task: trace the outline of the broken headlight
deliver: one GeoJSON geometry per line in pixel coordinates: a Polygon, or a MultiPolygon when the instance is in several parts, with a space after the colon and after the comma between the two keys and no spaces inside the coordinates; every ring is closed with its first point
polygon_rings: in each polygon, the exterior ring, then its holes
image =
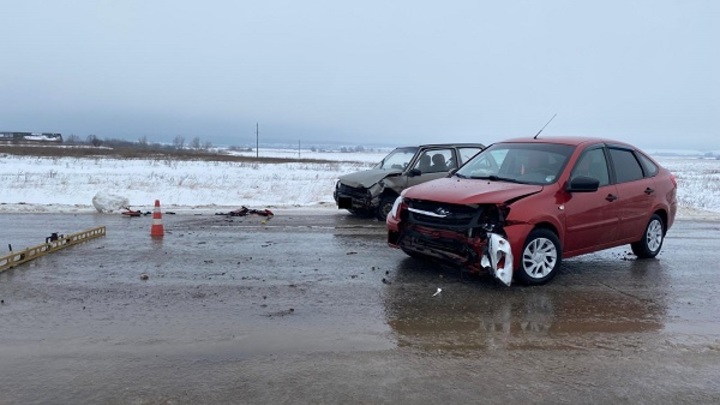
{"type": "Polygon", "coordinates": [[[391,209],[390,214],[392,218],[398,218],[399,212],[400,207],[403,202],[403,198],[404,197],[401,196],[397,197],[391,209]]]}

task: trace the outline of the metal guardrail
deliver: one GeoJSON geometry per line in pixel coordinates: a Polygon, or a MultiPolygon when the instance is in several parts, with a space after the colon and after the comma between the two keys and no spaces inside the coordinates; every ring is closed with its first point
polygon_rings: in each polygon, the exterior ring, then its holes
{"type": "Polygon", "coordinates": [[[45,243],[0,257],[0,273],[6,270],[48,254],[65,248],[74,245],[99,237],[105,236],[106,232],[105,226],[101,226],[76,233],[68,235],[60,235],[56,239],[47,241],[45,243]]]}

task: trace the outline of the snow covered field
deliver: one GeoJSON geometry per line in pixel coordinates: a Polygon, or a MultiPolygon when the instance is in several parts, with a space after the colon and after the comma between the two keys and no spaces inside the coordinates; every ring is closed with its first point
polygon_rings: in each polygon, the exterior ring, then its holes
{"type": "MultiPolygon", "coordinates": [[[[126,160],[99,158],[43,158],[0,155],[0,213],[17,212],[96,212],[91,200],[99,191],[127,198],[133,209],[150,210],[155,199],[159,199],[164,210],[187,211],[226,211],[244,206],[252,208],[291,208],[295,207],[335,209],[332,193],[338,176],[370,167],[387,153],[336,153],[301,151],[301,158],[331,160],[327,163],[306,162],[274,164],[211,162],[164,160],[126,160]]],[[[696,158],[663,158],[656,159],[677,176],[679,185],[678,198],[681,209],[680,216],[720,217],[720,160],[704,160],[696,158]]],[[[260,155],[267,157],[297,157],[297,151],[288,150],[264,151],[260,155]]]]}
{"type": "MultiPolygon", "coordinates": [[[[319,153],[303,152],[303,158],[331,160],[329,163],[300,162],[279,164],[164,160],[127,160],[100,158],[43,158],[0,155],[0,212],[93,212],[92,198],[99,192],[126,197],[134,210],[152,207],[155,199],[159,199],[164,209],[225,210],[246,206],[258,208],[275,207],[320,207],[327,205],[334,208],[332,194],[338,175],[368,168],[383,157],[385,153],[373,154],[319,153]]],[[[292,152],[269,154],[263,150],[263,157],[293,157],[292,152]]]]}
{"type": "Polygon", "coordinates": [[[720,213],[720,160],[712,159],[655,157],[657,161],[676,175],[678,183],[678,203],[681,209],[700,210],[705,210],[720,213]]]}

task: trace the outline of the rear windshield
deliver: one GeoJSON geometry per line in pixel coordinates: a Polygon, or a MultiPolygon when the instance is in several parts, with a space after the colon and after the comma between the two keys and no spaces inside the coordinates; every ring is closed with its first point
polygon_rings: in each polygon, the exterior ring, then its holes
{"type": "Polygon", "coordinates": [[[560,175],[575,147],[568,145],[545,143],[536,143],[501,143],[492,145],[477,155],[456,172],[459,177],[506,181],[525,184],[533,184],[544,185],[556,182],[560,175]]]}

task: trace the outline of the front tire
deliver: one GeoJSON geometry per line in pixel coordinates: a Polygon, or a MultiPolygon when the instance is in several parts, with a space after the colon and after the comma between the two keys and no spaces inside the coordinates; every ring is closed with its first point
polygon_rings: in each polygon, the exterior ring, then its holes
{"type": "Polygon", "coordinates": [[[631,248],[634,254],[640,259],[653,258],[657,256],[661,250],[664,239],[665,229],[663,221],[658,214],[653,214],[644,231],[642,239],[639,241],[631,244],[631,248]]]}
{"type": "Polygon", "coordinates": [[[514,272],[519,282],[529,285],[539,285],[547,283],[555,276],[559,269],[562,259],[562,253],[559,240],[555,233],[547,229],[539,228],[531,231],[527,238],[523,248],[520,265],[520,268],[514,272]]]}
{"type": "Polygon", "coordinates": [[[380,198],[380,203],[376,211],[376,216],[379,221],[385,222],[388,214],[391,211],[397,196],[386,195],[380,198]]]}

